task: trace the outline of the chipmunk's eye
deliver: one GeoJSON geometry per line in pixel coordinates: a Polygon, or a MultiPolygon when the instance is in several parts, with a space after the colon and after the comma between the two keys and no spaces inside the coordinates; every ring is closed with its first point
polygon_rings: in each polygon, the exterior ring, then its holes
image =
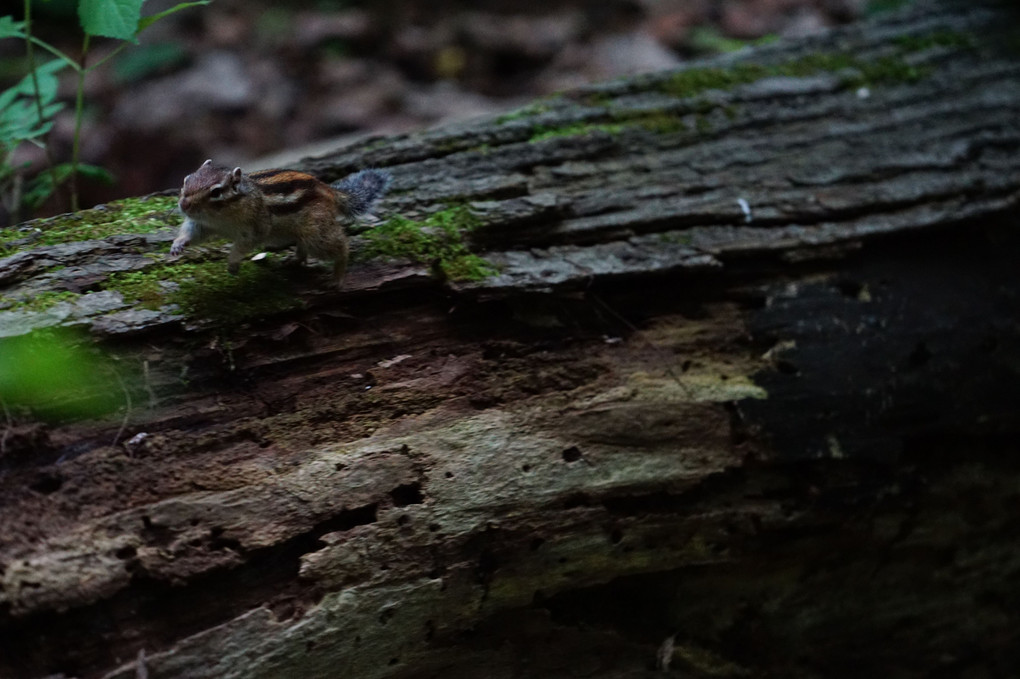
{"type": "Polygon", "coordinates": [[[210,197],[214,199],[218,199],[222,196],[223,190],[221,187],[217,186],[211,189],[209,193],[210,197]]]}

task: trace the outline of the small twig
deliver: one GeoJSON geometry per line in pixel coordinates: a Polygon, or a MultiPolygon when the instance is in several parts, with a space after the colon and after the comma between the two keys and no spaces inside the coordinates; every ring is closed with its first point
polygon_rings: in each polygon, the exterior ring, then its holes
{"type": "Polygon", "coordinates": [[[136,659],[136,679],[148,679],[149,676],[146,663],[146,657],[144,648],[138,650],[138,653],[136,659]]]}
{"type": "Polygon", "coordinates": [[[149,397],[149,403],[148,405],[150,409],[155,407],[158,401],[155,393],[152,387],[150,373],[149,360],[143,360],[143,374],[144,386],[149,397]]]}
{"type": "Polygon", "coordinates": [[[662,642],[657,650],[656,659],[656,667],[663,672],[668,672],[673,659],[675,647],[675,635],[671,635],[662,642]]]}
{"type": "MultiPolygon", "coordinates": [[[[592,301],[596,303],[607,312],[629,328],[635,333],[639,332],[638,328],[597,296],[589,290],[585,293],[592,301]]],[[[667,362],[664,362],[663,365],[666,372],[677,384],[684,392],[688,396],[692,395],[689,389],[680,379],[667,362]]],[[[656,351],[662,351],[643,338],[637,340],[647,347],[656,351]]]]}
{"type": "Polygon", "coordinates": [[[24,176],[20,173],[16,173],[12,179],[12,185],[10,195],[10,204],[9,209],[11,216],[11,223],[16,224],[23,220],[22,201],[24,182],[24,176]]]}
{"type": "MultiPolygon", "coordinates": [[[[26,37],[26,53],[35,95],[34,99],[39,123],[42,124],[44,118],[34,50],[34,42],[32,38],[31,0],[24,0],[24,21],[26,37]]],[[[58,182],[56,172],[56,165],[50,144],[46,143],[43,146],[49,168],[49,172],[53,188],[53,194],[57,195],[58,182]]],[[[18,194],[16,206],[19,213],[14,221],[19,221],[21,217],[20,202],[21,196],[18,194]]]]}
{"type": "Polygon", "coordinates": [[[116,447],[127,425],[133,409],[133,404],[130,392],[119,372],[116,368],[111,366],[111,369],[115,376],[125,396],[125,413],[119,429],[113,440],[111,446],[116,447]]]}
{"type": "Polygon", "coordinates": [[[2,408],[5,418],[6,425],[2,436],[0,436],[0,457],[3,457],[6,453],[6,444],[13,427],[13,420],[5,400],[0,395],[0,406],[2,408]]]}
{"type": "Polygon", "coordinates": [[[78,183],[78,171],[80,152],[80,142],[84,103],[84,82],[87,71],[86,63],[90,40],[90,35],[85,33],[79,67],[75,106],[75,127],[72,146],[72,155],[70,176],[71,204],[71,212],[77,212],[79,208],[78,183]]]}

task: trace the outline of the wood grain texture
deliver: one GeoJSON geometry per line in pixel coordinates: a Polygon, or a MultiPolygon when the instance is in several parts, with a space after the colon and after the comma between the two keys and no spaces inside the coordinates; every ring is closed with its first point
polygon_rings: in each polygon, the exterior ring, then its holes
{"type": "Polygon", "coordinates": [[[656,654],[670,638],[673,676],[1006,676],[1018,665],[1016,465],[1020,291],[1016,229],[1020,182],[1020,61],[997,29],[1015,26],[1010,8],[992,3],[918,4],[914,9],[817,38],[756,48],[675,73],[644,76],[569,92],[512,115],[358,144],[300,167],[330,182],[364,166],[391,169],[394,189],[377,212],[420,220],[452,204],[470,209],[477,224],[466,243],[498,271],[479,281],[442,280],[427,262],[376,259],[353,264],[345,293],[330,291],[319,271],[281,273],[300,303],[227,323],[202,315],[209,307],[147,309],[96,287],[115,271],[151,270],[173,233],[122,234],[84,242],[30,248],[0,259],[5,296],[68,288],[89,293],[41,312],[0,310],[4,343],[32,330],[70,324],[87,331],[80,343],[115,360],[120,381],[93,386],[130,395],[131,408],[93,419],[53,420],[40,412],[9,410],[0,459],[0,677],[136,678],[139,650],[151,677],[657,677],[656,654]]]}

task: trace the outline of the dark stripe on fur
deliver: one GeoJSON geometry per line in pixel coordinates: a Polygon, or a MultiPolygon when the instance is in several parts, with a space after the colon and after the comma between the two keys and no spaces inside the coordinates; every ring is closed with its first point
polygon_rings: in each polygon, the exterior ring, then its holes
{"type": "Polygon", "coordinates": [[[313,193],[319,182],[313,178],[306,179],[298,179],[269,182],[260,181],[258,185],[264,194],[270,195],[287,194],[301,192],[313,193]]]}

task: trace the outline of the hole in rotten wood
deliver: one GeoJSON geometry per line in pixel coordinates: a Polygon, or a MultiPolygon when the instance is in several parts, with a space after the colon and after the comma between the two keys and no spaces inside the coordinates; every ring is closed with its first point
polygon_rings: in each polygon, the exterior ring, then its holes
{"type": "Polygon", "coordinates": [[[395,507],[401,507],[413,504],[423,504],[424,498],[421,489],[420,483],[412,483],[399,486],[393,489],[389,494],[395,507]]]}
{"type": "Polygon", "coordinates": [[[845,279],[836,282],[836,286],[840,293],[849,298],[856,299],[860,299],[861,294],[865,287],[864,284],[859,282],[845,279]]]}
{"type": "Polygon", "coordinates": [[[143,514],[142,519],[143,526],[145,533],[143,537],[149,545],[162,546],[168,545],[173,540],[173,532],[167,527],[156,524],[149,516],[143,514]]]}
{"type": "Polygon", "coordinates": [[[497,560],[491,552],[487,551],[483,551],[479,556],[477,566],[475,571],[476,581],[480,583],[486,583],[490,581],[494,572],[498,569],[499,565],[497,560]]]}
{"type": "Polygon", "coordinates": [[[567,510],[578,507],[586,507],[590,505],[590,499],[585,493],[576,493],[569,496],[564,500],[563,508],[567,510]]]}
{"type": "Polygon", "coordinates": [[[312,532],[318,535],[322,535],[326,533],[346,531],[361,525],[374,524],[377,520],[378,503],[373,503],[358,508],[342,510],[339,514],[316,525],[312,532]]]}
{"type": "Polygon", "coordinates": [[[223,537],[225,530],[222,526],[215,526],[210,529],[209,536],[209,548],[215,551],[230,550],[240,553],[243,551],[241,543],[235,539],[227,537],[223,537]]]}
{"type": "Polygon", "coordinates": [[[908,358],[908,367],[912,369],[918,369],[925,365],[933,355],[924,342],[922,341],[917,344],[911,353],[908,358]]]}
{"type": "Polygon", "coordinates": [[[568,448],[563,450],[562,453],[563,460],[568,463],[575,462],[581,459],[582,454],[580,450],[576,446],[572,446],[568,448]]]}
{"type": "Polygon", "coordinates": [[[64,480],[60,474],[52,472],[43,472],[28,486],[33,490],[42,494],[51,494],[60,489],[63,484],[64,480]]]}
{"type": "Polygon", "coordinates": [[[799,370],[795,364],[787,360],[780,359],[775,362],[775,366],[779,373],[790,375],[799,375],[799,370]]]}
{"type": "Polygon", "coordinates": [[[137,552],[136,548],[131,545],[127,545],[116,550],[114,554],[118,559],[125,560],[130,559],[136,556],[137,552]]]}

